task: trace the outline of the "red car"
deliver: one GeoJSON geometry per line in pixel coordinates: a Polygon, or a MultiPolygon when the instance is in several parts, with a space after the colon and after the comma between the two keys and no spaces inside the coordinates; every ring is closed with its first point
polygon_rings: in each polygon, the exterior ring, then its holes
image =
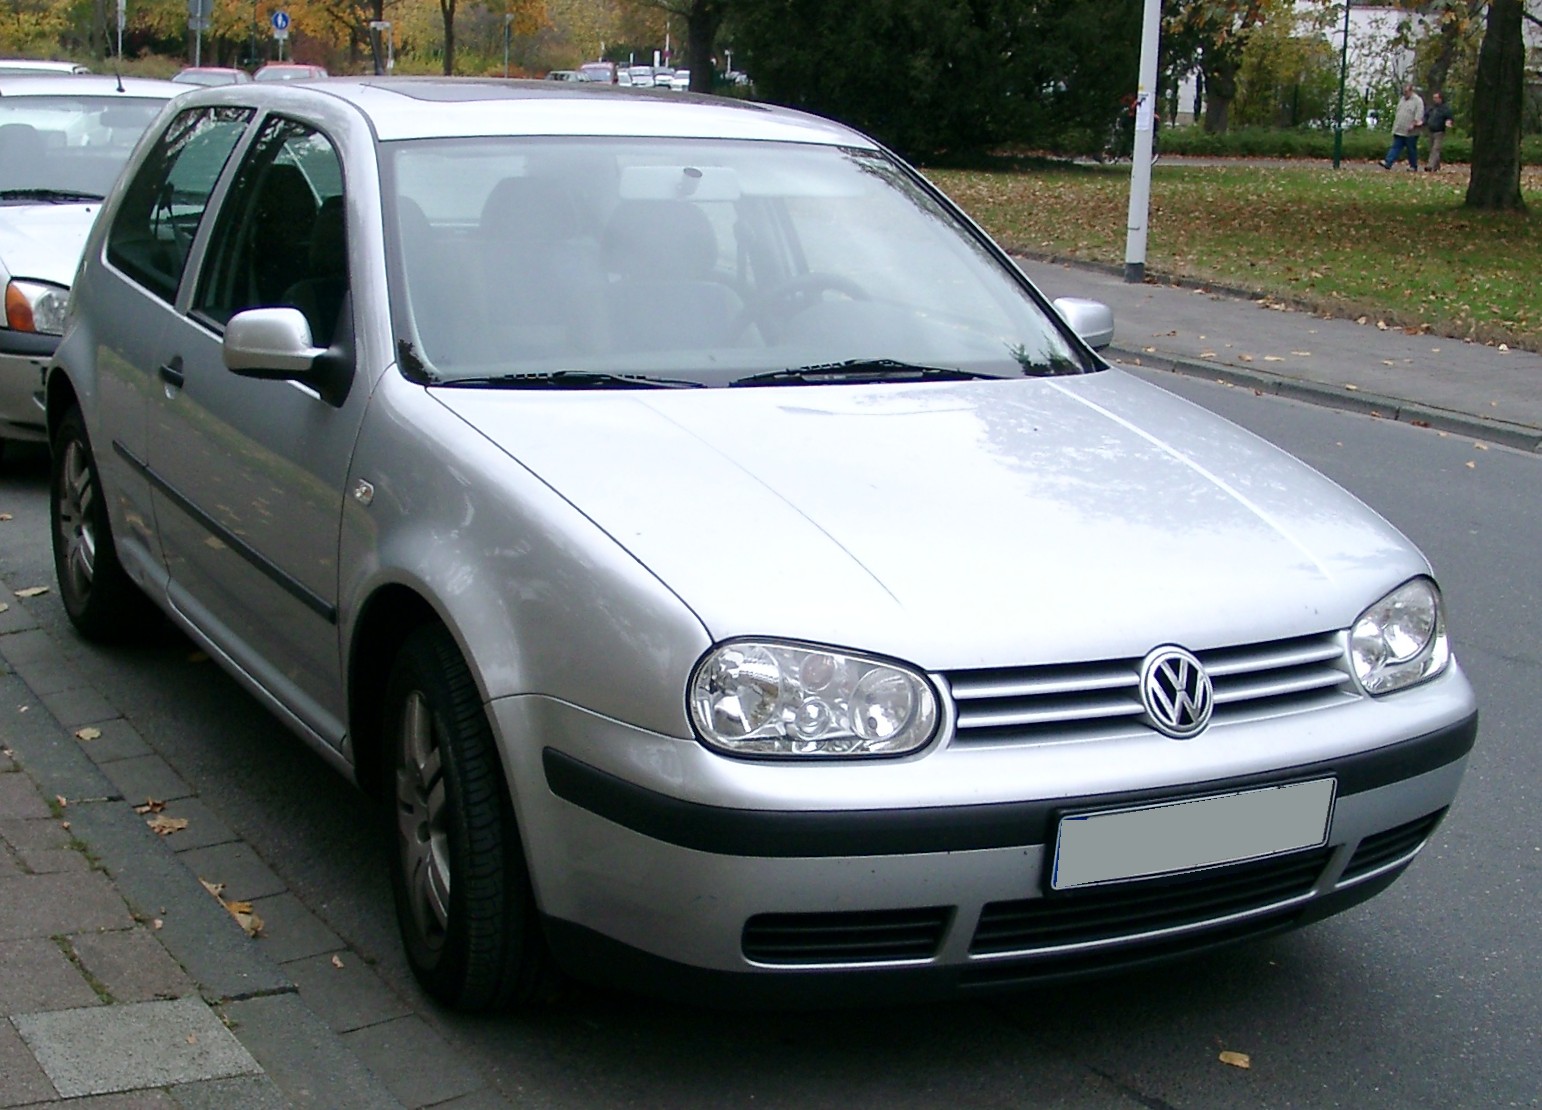
{"type": "Polygon", "coordinates": [[[328,71],[322,66],[296,63],[270,63],[259,68],[253,77],[257,82],[298,80],[306,80],[329,77],[328,71]]]}

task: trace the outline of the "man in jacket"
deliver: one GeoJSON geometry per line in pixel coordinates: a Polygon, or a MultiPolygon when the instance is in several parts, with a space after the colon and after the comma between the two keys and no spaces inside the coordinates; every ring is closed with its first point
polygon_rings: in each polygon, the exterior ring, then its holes
{"type": "Polygon", "coordinates": [[[1382,164],[1384,169],[1391,169],[1405,150],[1411,172],[1418,172],[1417,146],[1418,142],[1418,133],[1424,122],[1424,105],[1411,84],[1405,84],[1394,118],[1392,144],[1382,164]]]}
{"type": "Polygon", "coordinates": [[[1432,104],[1425,118],[1425,124],[1430,136],[1430,148],[1425,170],[1434,173],[1440,169],[1443,143],[1446,132],[1451,125],[1453,116],[1440,91],[1434,91],[1431,98],[1432,104]]]}

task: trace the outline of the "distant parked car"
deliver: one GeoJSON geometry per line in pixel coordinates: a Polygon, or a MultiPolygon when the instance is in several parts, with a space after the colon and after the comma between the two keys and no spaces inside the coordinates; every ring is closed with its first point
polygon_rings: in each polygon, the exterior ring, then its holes
{"type": "Polygon", "coordinates": [[[0,321],[0,440],[45,440],[42,411],[36,400],[42,366],[53,353],[63,329],[70,288],[90,226],[139,137],[167,100],[190,90],[190,86],[157,80],[100,76],[9,76],[0,71],[0,285],[4,291],[5,312],[0,321]]]}
{"type": "Polygon", "coordinates": [[[546,80],[557,81],[576,81],[580,79],[578,72],[574,70],[559,69],[549,71],[545,77],[546,80]]]}
{"type": "Polygon", "coordinates": [[[669,79],[668,87],[674,91],[688,91],[690,84],[690,70],[676,70],[669,79]]]}
{"type": "Polygon", "coordinates": [[[84,65],[66,61],[27,59],[0,59],[0,77],[29,75],[33,76],[90,74],[92,71],[84,65]]]}
{"type": "MultiPolygon", "coordinates": [[[[717,1001],[912,1000],[1127,969],[1305,925],[1377,894],[1414,861],[1453,803],[1477,734],[1477,700],[1453,654],[1431,565],[1393,526],[1324,477],[1249,433],[1101,359],[1114,327],[1106,305],[1045,298],[962,211],[879,143],[835,122],[775,107],[540,82],[374,78],[194,92],[163,115],[96,220],[45,394],[52,444],[51,527],[59,596],[77,630],[101,638],[140,628],[147,597],[328,762],[372,793],[408,965],[440,1002],[484,1010],[541,997],[552,969],[717,1001]]],[[[916,1022],[874,1011],[818,1025],[876,1043],[916,1022]]],[[[1379,960],[1396,960],[1402,937],[1363,931],[1379,960]]],[[[773,1051],[781,1017],[739,1021],[773,1051]]],[[[1290,953],[1304,979],[1332,935],[1290,953]]],[[[1429,872],[1407,897],[1452,904],[1429,872]]]]}
{"type": "Polygon", "coordinates": [[[203,86],[215,86],[248,83],[253,78],[242,69],[223,67],[185,67],[170,79],[175,82],[203,86]]]}
{"type": "Polygon", "coordinates": [[[581,64],[578,70],[578,80],[585,82],[613,84],[618,83],[618,68],[615,63],[607,61],[595,61],[581,64]]]}
{"type": "Polygon", "coordinates": [[[296,63],[270,63],[258,69],[254,75],[254,81],[261,82],[308,80],[329,77],[328,71],[321,66],[296,63]]]}

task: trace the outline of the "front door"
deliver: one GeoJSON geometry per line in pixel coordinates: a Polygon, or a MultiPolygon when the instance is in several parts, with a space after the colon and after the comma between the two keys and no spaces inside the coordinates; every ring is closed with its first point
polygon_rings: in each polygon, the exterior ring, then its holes
{"type": "Polygon", "coordinates": [[[223,365],[221,345],[225,326],[235,313],[254,307],[292,306],[307,314],[314,346],[331,348],[328,357],[351,367],[353,348],[343,171],[335,146],[317,128],[276,115],[263,122],[224,196],[188,312],[172,321],[160,363],[172,371],[150,414],[150,462],[156,476],[156,516],[168,569],[170,601],[209,641],[269,693],[279,710],[327,743],[340,744],[345,713],[338,633],[338,541],[349,456],[367,399],[364,388],[348,388],[325,397],[299,383],[239,377],[223,365]]]}

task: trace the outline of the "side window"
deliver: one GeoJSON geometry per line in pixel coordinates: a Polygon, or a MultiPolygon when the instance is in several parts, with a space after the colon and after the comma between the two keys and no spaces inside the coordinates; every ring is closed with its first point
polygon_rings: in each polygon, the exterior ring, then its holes
{"type": "Polygon", "coordinates": [[[177,115],[158,140],[127,187],[109,232],[107,254],[110,261],[161,298],[174,300],[192,243],[212,191],[230,155],[251,118],[250,109],[221,107],[191,110],[177,115]]]}
{"type": "Polygon", "coordinates": [[[204,319],[222,325],[238,312],[255,307],[290,306],[306,314],[316,346],[331,346],[348,287],[342,166],[335,149],[324,135],[296,121],[274,116],[267,121],[239,167],[215,229],[193,308],[204,319]]]}

